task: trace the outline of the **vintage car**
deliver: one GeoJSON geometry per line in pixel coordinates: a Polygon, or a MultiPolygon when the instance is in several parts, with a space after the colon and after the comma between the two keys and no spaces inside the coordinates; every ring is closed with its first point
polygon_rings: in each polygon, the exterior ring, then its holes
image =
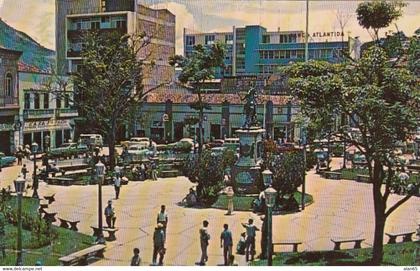
{"type": "Polygon", "coordinates": [[[0,166],[4,167],[5,166],[9,166],[14,165],[12,164],[16,161],[16,157],[12,156],[6,156],[4,153],[0,152],[0,166]]]}

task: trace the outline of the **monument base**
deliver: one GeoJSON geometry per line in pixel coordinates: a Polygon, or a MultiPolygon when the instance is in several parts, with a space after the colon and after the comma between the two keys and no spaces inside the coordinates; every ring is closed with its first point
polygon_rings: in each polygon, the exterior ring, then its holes
{"type": "Polygon", "coordinates": [[[261,179],[261,169],[259,165],[251,167],[247,166],[243,167],[243,166],[234,165],[232,168],[232,176],[234,176],[234,185],[233,187],[236,194],[257,194],[260,192],[258,188],[257,184],[261,179]]]}

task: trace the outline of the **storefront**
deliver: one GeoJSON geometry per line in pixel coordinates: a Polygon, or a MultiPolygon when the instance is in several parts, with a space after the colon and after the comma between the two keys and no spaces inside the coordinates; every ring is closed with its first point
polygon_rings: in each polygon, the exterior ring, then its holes
{"type": "Polygon", "coordinates": [[[12,116],[8,116],[6,117],[0,117],[0,152],[2,152],[6,154],[6,155],[10,155],[14,153],[16,150],[17,145],[19,144],[19,131],[20,125],[13,121],[14,117],[12,116]]]}
{"type": "Polygon", "coordinates": [[[24,126],[24,145],[31,145],[34,141],[40,146],[40,150],[43,151],[46,149],[47,143],[46,137],[49,136],[50,140],[49,144],[52,148],[60,146],[62,143],[67,142],[72,139],[72,127],[71,120],[65,120],[49,119],[51,120],[33,121],[25,121],[24,126]]]}

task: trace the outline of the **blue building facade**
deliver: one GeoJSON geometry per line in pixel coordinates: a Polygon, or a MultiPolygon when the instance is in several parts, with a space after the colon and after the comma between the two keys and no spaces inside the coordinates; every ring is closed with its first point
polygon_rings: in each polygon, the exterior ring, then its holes
{"type": "MultiPolygon", "coordinates": [[[[197,44],[210,45],[217,41],[226,44],[227,54],[225,58],[225,69],[218,72],[217,77],[228,76],[270,74],[275,73],[279,66],[286,65],[292,62],[304,61],[305,55],[305,33],[302,31],[278,31],[270,32],[264,27],[257,25],[251,25],[239,28],[233,27],[232,32],[202,33],[188,33],[184,28],[184,55],[188,56],[197,44]]],[[[329,32],[323,33],[317,32],[310,36],[309,49],[309,59],[314,59],[325,60],[331,62],[340,62],[342,59],[342,51],[349,52],[349,40],[344,41],[344,34],[340,32],[329,32]]]]}

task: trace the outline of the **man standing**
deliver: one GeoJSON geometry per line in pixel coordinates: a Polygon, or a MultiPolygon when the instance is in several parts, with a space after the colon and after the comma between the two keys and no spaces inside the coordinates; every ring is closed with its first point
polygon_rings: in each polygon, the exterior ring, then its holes
{"type": "Polygon", "coordinates": [[[24,179],[26,179],[26,176],[28,172],[26,165],[27,164],[24,164],[21,170],[21,172],[23,176],[24,179]]]}
{"type": "Polygon", "coordinates": [[[114,177],[114,186],[116,195],[116,199],[119,199],[120,190],[121,186],[121,177],[117,175],[118,176],[114,177]]]}
{"type": "Polygon", "coordinates": [[[203,227],[199,230],[200,238],[201,253],[202,253],[200,262],[198,264],[204,266],[206,261],[208,261],[207,248],[209,244],[210,236],[207,229],[209,222],[206,220],[204,220],[203,223],[203,227]]]}
{"type": "Polygon", "coordinates": [[[166,212],[166,207],[165,205],[161,205],[161,209],[157,216],[157,221],[158,225],[159,223],[163,225],[163,229],[166,236],[166,232],[168,221],[168,216],[166,212]]]}
{"type": "Polygon", "coordinates": [[[158,180],[157,173],[157,166],[155,161],[153,160],[152,159],[151,166],[151,172],[152,178],[155,182],[156,181],[158,180]]]}
{"type": "Polygon", "coordinates": [[[131,260],[131,262],[130,266],[140,266],[141,260],[140,256],[139,255],[140,251],[139,248],[134,248],[133,251],[134,254],[131,260]]]}
{"type": "Polygon", "coordinates": [[[249,255],[251,252],[251,261],[255,260],[254,259],[255,251],[255,243],[256,231],[260,231],[259,230],[254,224],[253,226],[253,219],[249,219],[248,222],[248,224],[242,223],[241,223],[244,228],[246,228],[247,237],[246,240],[246,249],[245,247],[246,253],[246,261],[249,261],[249,255]]]}
{"type": "Polygon", "coordinates": [[[106,218],[106,222],[108,226],[108,228],[113,228],[115,227],[115,223],[116,219],[114,209],[112,206],[112,200],[110,200],[108,201],[108,205],[105,209],[104,213],[106,218]]]}
{"type": "Polygon", "coordinates": [[[153,241],[154,245],[153,252],[152,265],[156,265],[157,254],[159,254],[159,265],[163,265],[163,261],[164,255],[166,252],[166,250],[164,246],[165,242],[165,234],[163,230],[163,225],[160,223],[158,223],[153,235],[153,241]]]}
{"type": "Polygon", "coordinates": [[[231,231],[228,228],[228,224],[224,224],[224,229],[220,237],[220,242],[221,248],[223,248],[224,261],[224,265],[227,266],[229,265],[229,260],[232,254],[232,248],[233,244],[232,235],[231,231]]]}

